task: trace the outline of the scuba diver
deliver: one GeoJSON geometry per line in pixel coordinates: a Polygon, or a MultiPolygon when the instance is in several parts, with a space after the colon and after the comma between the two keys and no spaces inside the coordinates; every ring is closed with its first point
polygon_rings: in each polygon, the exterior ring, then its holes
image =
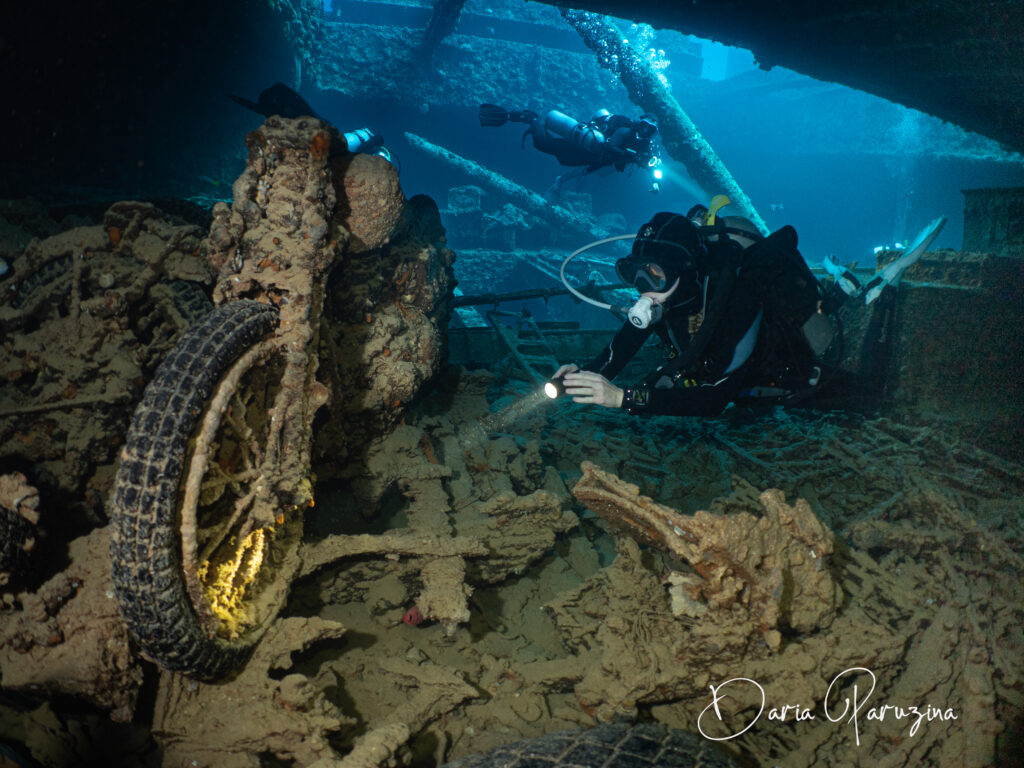
{"type": "MultiPolygon", "coordinates": [[[[498,127],[510,122],[524,123],[528,126],[521,140],[521,147],[525,147],[526,136],[530,136],[535,149],[554,156],[561,165],[578,168],[576,175],[582,176],[610,166],[621,172],[628,166],[635,165],[647,171],[651,175],[653,193],[659,191],[661,176],[661,160],[656,150],[655,139],[658,132],[657,120],[653,114],[645,113],[635,120],[623,115],[612,114],[607,110],[599,110],[588,123],[583,123],[557,110],[551,110],[543,118],[537,113],[529,110],[511,111],[497,105],[484,103],[480,105],[479,118],[482,127],[498,127]]],[[[554,191],[560,191],[562,183],[574,174],[567,174],[556,181],[554,191]]]]}
{"type": "Polygon", "coordinates": [[[397,158],[383,143],[383,139],[367,128],[341,133],[327,120],[318,115],[299,93],[285,84],[279,82],[262,91],[257,102],[232,94],[227,94],[232,100],[244,107],[266,117],[274,115],[292,119],[304,116],[311,116],[330,125],[335,139],[332,143],[332,155],[341,144],[337,140],[339,136],[348,152],[377,155],[392,163],[400,173],[401,165],[397,158]]]}
{"type": "MultiPolygon", "coordinates": [[[[698,205],[686,215],[662,211],[641,227],[633,241],[631,253],[614,265],[621,282],[641,293],[622,328],[598,356],[583,365],[563,364],[553,376],[575,402],[625,409],[632,414],[663,414],[683,416],[715,416],[730,404],[795,403],[817,393],[837,372],[842,355],[841,328],[834,314],[849,296],[864,296],[867,304],[881,297],[892,303],[901,273],[921,255],[937,234],[945,219],[934,221],[891,269],[882,270],[866,291],[846,269],[832,265],[846,276],[827,287],[818,283],[797,249],[797,232],[789,225],[765,237],[750,221],[740,217],[718,217],[715,212],[729,200],[719,195],[709,209],[698,205]],[[611,383],[653,333],[661,339],[667,352],[663,363],[640,383],[622,388],[611,383]]],[[[867,382],[873,394],[879,394],[879,381],[867,382]]],[[[876,314],[891,318],[891,306],[876,314]]]]}

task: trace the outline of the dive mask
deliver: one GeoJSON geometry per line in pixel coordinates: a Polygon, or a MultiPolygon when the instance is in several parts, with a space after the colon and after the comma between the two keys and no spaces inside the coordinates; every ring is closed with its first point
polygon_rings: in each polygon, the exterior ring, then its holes
{"type": "Polygon", "coordinates": [[[658,214],[653,221],[668,215],[671,222],[678,222],[677,227],[682,229],[681,235],[689,238],[686,243],[658,236],[658,231],[666,228],[664,224],[653,225],[649,223],[642,228],[635,239],[630,255],[617,261],[614,266],[621,283],[642,292],[661,292],[667,290],[677,278],[681,277],[685,272],[697,269],[697,252],[701,245],[695,225],[676,214],[658,214]]]}
{"type": "Polygon", "coordinates": [[[616,274],[624,285],[634,288],[640,292],[662,292],[668,287],[668,276],[664,268],[654,262],[641,262],[628,258],[617,260],[615,266],[616,274]]]}

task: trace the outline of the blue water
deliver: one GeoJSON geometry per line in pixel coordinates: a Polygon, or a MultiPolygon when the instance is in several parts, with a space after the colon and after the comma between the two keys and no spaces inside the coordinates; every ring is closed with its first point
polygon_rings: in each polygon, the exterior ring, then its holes
{"type": "MultiPolygon", "coordinates": [[[[1001,151],[994,142],[877,97],[778,68],[763,71],[749,52],[670,31],[656,31],[618,20],[623,35],[642,42],[641,55],[669,63],[661,71],[680,104],[727,167],[772,230],[790,223],[798,230],[802,255],[815,265],[827,254],[871,268],[876,248],[904,243],[933,218],[945,215],[949,221],[933,248],[960,249],[963,233],[964,188],[1024,186],[1024,158],[1001,151]]],[[[381,135],[401,162],[403,191],[431,195],[444,212],[450,188],[477,182],[411,147],[403,137],[407,131],[426,138],[541,194],[566,170],[553,157],[534,150],[529,138],[521,149],[522,124],[482,129],[475,104],[438,103],[432,94],[408,96],[403,84],[380,79],[371,94],[355,98],[305,85],[300,92],[320,114],[345,130],[366,127],[381,135]]],[[[537,82],[536,95],[525,102],[505,101],[504,106],[541,112],[555,107],[584,120],[600,106],[635,116],[640,113],[611,73],[601,69],[576,32],[547,6],[511,1],[492,4],[468,2],[454,34],[438,48],[432,65],[439,73],[455,67],[460,57],[493,39],[514,42],[516,54],[479,72],[480,82],[469,86],[481,93],[501,93],[507,77],[509,91],[522,92],[522,82],[537,82]],[[535,66],[535,54],[552,50],[577,54],[592,71],[575,73],[579,80],[561,85],[535,66]],[[578,82],[603,82],[605,96],[579,94],[578,82]]],[[[579,188],[592,196],[594,215],[619,214],[624,218],[623,232],[634,232],[658,210],[685,211],[721,190],[702,190],[689,179],[686,169],[663,152],[665,175],[659,194],[651,194],[647,174],[606,172],[585,178],[579,188]]],[[[431,3],[371,3],[358,0],[334,0],[347,23],[399,28],[413,41],[430,21],[431,3]]],[[[586,326],[615,326],[618,321],[609,314],[562,298],[528,304],[538,319],[576,319],[586,326]]],[[[369,50],[354,48],[329,64],[353,78],[389,68],[369,50]]],[[[458,228],[449,226],[449,246],[460,254],[455,275],[467,286],[482,268],[468,252],[475,244],[461,240],[458,228]]],[[[557,286],[552,278],[526,268],[504,284],[489,286],[496,291],[557,286]]],[[[523,232],[516,243],[543,248],[544,242],[523,232]]],[[[505,202],[485,193],[484,210],[493,211],[505,202]]],[[[260,117],[249,115],[251,128],[259,125],[260,117]]],[[[252,98],[264,85],[252,82],[252,98]]]]}
{"type": "MultiPolygon", "coordinates": [[[[962,240],[963,189],[1024,185],[1024,161],[1019,155],[1001,154],[993,142],[876,97],[781,70],[761,71],[749,52],[691,38],[670,30],[655,33],[651,45],[670,51],[665,76],[682,84],[675,95],[772,229],[791,223],[799,231],[803,255],[814,264],[830,253],[847,262],[869,263],[875,247],[905,242],[931,219],[944,214],[950,221],[934,247],[958,249],[962,240]],[[687,98],[695,60],[680,53],[697,51],[696,68],[712,97],[687,98]]],[[[324,92],[302,91],[316,107],[354,127],[368,125],[383,135],[403,161],[403,186],[407,192],[427,192],[444,207],[448,188],[468,181],[407,147],[402,136],[406,130],[422,135],[537,192],[543,192],[564,169],[550,156],[520,146],[521,125],[482,130],[473,109],[452,105],[423,114],[419,105],[393,101],[385,83],[378,101],[341,99],[324,92]]],[[[704,202],[719,190],[701,190],[685,178],[685,170],[665,155],[667,178],[659,195],[650,195],[644,174],[615,174],[587,179],[582,188],[593,195],[595,214],[621,213],[633,231],[657,210],[687,210],[696,202],[704,202]]],[[[561,31],[533,23],[497,20],[484,32],[480,5],[468,4],[456,33],[522,40],[523,57],[505,65],[529,67],[531,48],[540,46],[585,51],[567,24],[561,31]]],[[[395,15],[382,20],[378,5],[347,0],[340,6],[350,22],[417,26],[427,23],[429,8],[396,6],[395,15]]],[[[540,111],[562,105],[535,103],[506,105],[540,111]]],[[[636,31],[628,21],[619,23],[625,35],[636,31]]],[[[642,110],[623,103],[635,115],[642,110]]],[[[437,56],[444,64],[444,45],[437,56]]]]}
{"type": "MultiPolygon", "coordinates": [[[[244,135],[263,121],[225,97],[230,92],[255,100],[260,91],[279,80],[293,85],[324,116],[346,131],[366,126],[381,134],[401,161],[405,194],[428,193],[444,208],[450,187],[472,182],[407,146],[403,134],[410,130],[485,165],[532,190],[542,193],[563,170],[552,157],[520,146],[521,126],[481,129],[473,103],[445,103],[442,96],[408,99],[397,84],[381,76],[355,99],[315,87],[309,62],[296,69],[296,57],[275,16],[264,10],[232,15],[229,6],[206,15],[201,24],[169,7],[144,26],[131,17],[101,18],[83,6],[67,8],[37,43],[23,37],[8,101],[10,142],[0,164],[0,197],[36,196],[54,204],[132,197],[225,197],[244,164],[244,135]]],[[[780,70],[761,71],[749,53],[669,31],[648,33],[648,44],[671,62],[663,71],[679,101],[772,228],[791,223],[799,231],[804,257],[815,264],[826,254],[865,264],[877,245],[904,241],[937,215],[950,219],[935,247],[959,248],[962,238],[963,188],[1024,186],[1024,162],[1019,155],[1000,155],[992,142],[875,97],[780,70]]],[[[536,3],[470,1],[453,36],[438,49],[433,65],[439,73],[485,38],[515,41],[516,54],[486,69],[470,87],[482,94],[502,93],[504,82],[538,83],[535,99],[507,106],[538,110],[569,109],[577,118],[598,107],[640,113],[551,7],[536,3]],[[583,106],[552,103],[560,87],[571,93],[574,83],[559,84],[533,66],[533,56],[541,47],[580,54],[591,70],[578,73],[580,83],[600,79],[612,100],[576,94],[583,106]]],[[[657,210],[686,210],[720,190],[701,190],[685,180],[685,170],[667,158],[667,179],[655,197],[641,173],[589,178],[595,214],[622,214],[626,231],[634,231],[657,210]]],[[[338,6],[356,22],[406,27],[412,41],[429,18],[431,2],[382,4],[345,0],[338,6]]],[[[382,51],[355,48],[326,63],[351,76],[385,70],[382,51]]],[[[623,34],[637,35],[630,22],[619,23],[623,34]]],[[[12,21],[23,33],[32,28],[15,17],[12,21]]]]}

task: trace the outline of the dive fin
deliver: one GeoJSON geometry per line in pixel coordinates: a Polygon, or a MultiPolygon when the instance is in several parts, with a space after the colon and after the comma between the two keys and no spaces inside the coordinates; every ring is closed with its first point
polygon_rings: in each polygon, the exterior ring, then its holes
{"type": "Polygon", "coordinates": [[[504,125],[509,119],[509,112],[504,108],[497,105],[486,103],[482,103],[479,108],[479,118],[481,127],[496,127],[504,125]]]}
{"type": "Polygon", "coordinates": [[[226,94],[238,104],[266,117],[277,115],[286,118],[296,118],[304,116],[309,116],[319,119],[319,117],[310,105],[293,89],[279,82],[262,91],[257,102],[252,101],[232,94],[226,94]]]}
{"type": "Polygon", "coordinates": [[[261,113],[259,105],[257,103],[243,97],[228,93],[227,96],[237,103],[246,108],[258,113],[261,113]]]}
{"type": "Polygon", "coordinates": [[[853,266],[845,266],[841,265],[830,255],[826,255],[823,259],[822,264],[827,273],[831,275],[844,293],[848,296],[858,296],[864,289],[852,271],[853,266]]]}
{"type": "Polygon", "coordinates": [[[889,285],[898,285],[903,272],[918,260],[936,238],[946,222],[946,217],[939,217],[933,221],[920,232],[902,256],[889,264],[864,286],[865,292],[865,303],[869,304],[878,298],[884,288],[889,285]]]}

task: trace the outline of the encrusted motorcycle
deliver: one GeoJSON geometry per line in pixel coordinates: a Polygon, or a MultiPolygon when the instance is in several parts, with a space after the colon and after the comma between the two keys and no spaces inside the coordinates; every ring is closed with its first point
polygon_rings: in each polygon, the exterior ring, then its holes
{"type": "MultiPolygon", "coordinates": [[[[112,573],[121,613],[144,654],[165,668],[208,679],[222,677],[242,661],[283,605],[300,563],[304,511],[313,505],[314,417],[318,429],[342,433],[347,394],[340,381],[357,381],[367,389],[369,364],[336,338],[399,332],[398,325],[423,327],[428,334],[443,334],[445,310],[437,302],[449,293],[450,251],[433,247],[407,258],[394,241],[423,241],[423,229],[441,233],[436,207],[429,201],[404,201],[395,171],[384,159],[338,150],[337,131],[320,120],[271,118],[247,137],[248,167],[235,183],[233,205],[218,204],[202,251],[219,272],[212,311],[183,334],[156,372],[132,418],[110,502],[112,573]],[[339,297],[354,274],[373,273],[367,289],[339,297]],[[384,305],[396,320],[384,328],[372,311],[384,305]],[[327,419],[317,415],[330,402],[327,419]]],[[[389,395],[376,420],[396,423],[417,385],[436,373],[441,357],[437,344],[431,355],[387,362],[411,366],[405,377],[373,367],[389,395]]]]}

